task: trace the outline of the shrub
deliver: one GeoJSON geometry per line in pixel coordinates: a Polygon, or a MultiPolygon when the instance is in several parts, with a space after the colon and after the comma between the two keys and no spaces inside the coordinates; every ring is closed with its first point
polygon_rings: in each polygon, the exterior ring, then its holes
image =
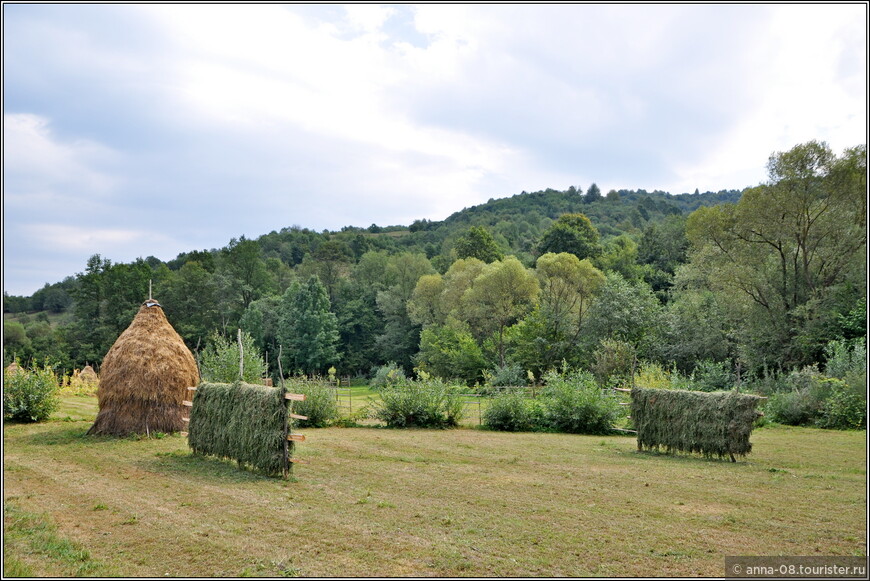
{"type": "Polygon", "coordinates": [[[658,363],[643,361],[640,365],[635,378],[635,384],[642,387],[649,388],[667,389],[671,387],[671,373],[665,369],[658,363]]]}
{"type": "Polygon", "coordinates": [[[822,428],[835,429],[860,429],[866,427],[867,406],[866,393],[863,389],[858,389],[841,381],[830,379],[832,389],[831,394],[825,401],[819,414],[817,425],[822,428]]]}
{"type": "Polygon", "coordinates": [[[551,372],[545,375],[546,387],[542,394],[545,420],[548,426],[558,431],[571,433],[594,434],[606,434],[612,432],[613,425],[620,413],[620,406],[611,392],[599,389],[592,375],[586,372],[577,372],[562,374],[551,372]]]}
{"type": "Polygon", "coordinates": [[[389,387],[381,390],[380,397],[372,403],[374,417],[384,422],[390,427],[412,427],[441,428],[457,426],[462,417],[464,406],[459,390],[437,379],[421,381],[410,381],[402,385],[389,387]]]}
{"type": "Polygon", "coordinates": [[[789,425],[809,425],[815,423],[819,418],[825,401],[831,393],[833,383],[822,375],[815,366],[809,366],[799,370],[794,370],[785,379],[784,384],[791,390],[772,394],[765,408],[769,414],[772,421],[789,425]]]}
{"type": "Polygon", "coordinates": [[[299,402],[293,402],[293,409],[296,414],[307,416],[308,420],[298,420],[298,426],[303,427],[324,427],[329,425],[339,417],[339,411],[337,406],[335,389],[323,383],[307,382],[292,382],[288,387],[288,391],[305,394],[306,400],[299,402]]]}
{"type": "Polygon", "coordinates": [[[605,339],[600,342],[599,346],[593,354],[594,363],[592,368],[596,378],[602,384],[607,384],[612,377],[625,380],[631,377],[633,367],[635,363],[636,349],[632,344],[625,341],[610,339],[605,339]]]}
{"type": "Polygon", "coordinates": [[[766,412],[771,420],[778,423],[797,426],[811,424],[820,412],[821,402],[814,398],[807,389],[788,392],[782,392],[771,395],[765,407],[766,412]]]}
{"type": "Polygon", "coordinates": [[[721,362],[717,362],[710,360],[702,360],[696,366],[694,372],[694,389],[707,392],[718,391],[727,391],[733,388],[735,381],[735,377],[731,369],[730,363],[726,361],[721,362]]]}
{"type": "Polygon", "coordinates": [[[499,366],[486,373],[486,385],[495,387],[508,386],[523,386],[527,384],[528,375],[519,364],[506,364],[503,366],[499,366]]]}
{"type": "Polygon", "coordinates": [[[26,422],[38,422],[46,420],[57,408],[59,404],[58,392],[59,386],[53,370],[47,363],[42,368],[36,367],[29,371],[22,368],[16,363],[15,368],[4,370],[3,402],[4,419],[26,422]]]}
{"type": "Polygon", "coordinates": [[[842,340],[832,341],[827,344],[825,348],[826,361],[825,374],[829,377],[841,379],[852,373],[858,372],[862,372],[866,373],[866,347],[864,338],[860,338],[859,340],[853,341],[842,340]]]}
{"type": "Polygon", "coordinates": [[[266,371],[266,365],[251,335],[245,332],[241,332],[243,357],[242,364],[242,375],[240,379],[240,359],[239,344],[237,340],[224,337],[215,331],[210,337],[208,346],[202,352],[200,364],[203,381],[221,383],[233,383],[239,380],[250,383],[259,383],[266,371]]]}
{"type": "Polygon", "coordinates": [[[490,429],[505,431],[533,431],[543,428],[543,411],[540,404],[537,400],[529,399],[518,393],[507,393],[494,397],[483,415],[483,424],[490,429]]]}
{"type": "Polygon", "coordinates": [[[394,362],[390,362],[378,368],[369,384],[370,389],[375,390],[380,390],[389,387],[394,387],[406,382],[407,378],[403,370],[394,362]]]}

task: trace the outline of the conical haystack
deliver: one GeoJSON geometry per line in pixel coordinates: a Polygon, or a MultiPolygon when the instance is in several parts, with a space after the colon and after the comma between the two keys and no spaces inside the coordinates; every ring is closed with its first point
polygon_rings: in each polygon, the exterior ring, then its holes
{"type": "Polygon", "coordinates": [[[181,338],[169,323],[161,307],[153,300],[148,300],[140,309],[130,325],[118,338],[105,356],[101,368],[98,396],[99,412],[95,422],[87,433],[97,435],[126,435],[134,433],[143,434],[153,432],[171,433],[184,429],[182,418],[186,413],[182,402],[193,394],[187,388],[198,384],[199,376],[195,359],[181,338]]]}
{"type": "Polygon", "coordinates": [[[92,366],[86,365],[81,371],[79,375],[82,381],[93,383],[96,383],[98,380],[98,376],[92,366]]]}

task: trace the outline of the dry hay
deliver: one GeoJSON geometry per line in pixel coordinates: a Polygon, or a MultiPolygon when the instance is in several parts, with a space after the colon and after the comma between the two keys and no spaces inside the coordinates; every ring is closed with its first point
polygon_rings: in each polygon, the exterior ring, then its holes
{"type": "Polygon", "coordinates": [[[756,409],[761,397],[731,392],[720,392],[708,393],[692,391],[634,388],[631,392],[631,417],[637,431],[638,449],[658,449],[662,446],[669,453],[677,451],[702,454],[707,457],[746,456],[752,449],[749,437],[756,420],[761,414],[756,409]]]}
{"type": "Polygon", "coordinates": [[[85,382],[89,382],[96,383],[99,379],[97,374],[91,365],[87,365],[78,374],[80,379],[85,382]]]}
{"type": "Polygon", "coordinates": [[[99,412],[95,422],[87,433],[94,435],[111,435],[148,434],[152,432],[172,433],[184,429],[183,417],[186,409],[181,403],[191,395],[187,388],[198,384],[200,376],[193,356],[180,337],[169,323],[161,307],[152,300],[141,307],[128,328],[121,334],[105,356],[101,368],[100,384],[97,392],[99,412]]]}

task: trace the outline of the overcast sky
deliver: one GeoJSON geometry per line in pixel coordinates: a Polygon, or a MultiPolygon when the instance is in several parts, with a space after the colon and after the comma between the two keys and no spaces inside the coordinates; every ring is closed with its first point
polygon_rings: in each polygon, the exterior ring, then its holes
{"type": "Polygon", "coordinates": [[[742,188],[765,182],[768,156],[812,139],[825,140],[836,153],[867,141],[867,8],[866,4],[460,5],[248,5],[4,4],[3,9],[3,290],[23,296],[83,270],[88,257],[97,253],[117,263],[151,255],[167,261],[186,250],[218,248],[242,235],[252,238],[293,224],[318,230],[355,226],[409,224],[416,219],[440,220],[461,208],[526,191],[598,185],[602,189],[659,189],[673,193],[742,188]]]}

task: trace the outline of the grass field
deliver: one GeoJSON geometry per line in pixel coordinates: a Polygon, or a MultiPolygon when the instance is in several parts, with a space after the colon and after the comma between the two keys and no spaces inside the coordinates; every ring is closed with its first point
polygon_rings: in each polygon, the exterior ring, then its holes
{"type": "Polygon", "coordinates": [[[235,463],[191,456],[183,436],[117,439],[84,436],[96,413],[96,398],[66,397],[54,420],[40,424],[4,425],[4,576],[13,576],[573,576],[723,576],[725,555],[866,555],[866,433],[766,426],[753,432],[754,451],[741,463],[636,452],[634,438],[545,434],[508,434],[469,428],[442,431],[369,428],[309,429],[296,454],[309,462],[297,467],[290,482],[237,470],[235,463]]]}

